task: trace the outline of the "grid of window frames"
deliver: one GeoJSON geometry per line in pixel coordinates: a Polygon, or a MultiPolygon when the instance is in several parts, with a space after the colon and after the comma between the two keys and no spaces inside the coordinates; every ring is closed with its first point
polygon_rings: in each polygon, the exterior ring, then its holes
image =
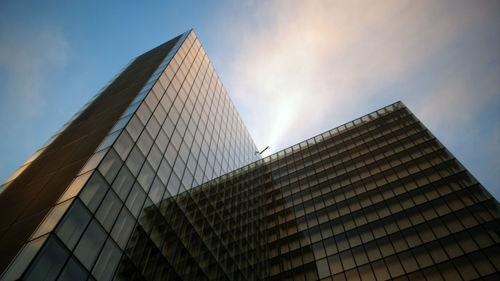
{"type": "Polygon", "coordinates": [[[143,278],[139,271],[152,271],[147,279],[154,280],[154,275],[172,271],[179,275],[168,275],[171,279],[194,280],[413,280],[468,280],[475,279],[498,280],[500,267],[499,205],[401,102],[382,109],[258,161],[162,202],[160,210],[148,217],[146,227],[134,232],[134,249],[139,249],[140,265],[127,259],[121,266],[123,276],[143,278]],[[151,245],[159,243],[152,237],[169,237],[161,250],[166,252],[166,261],[158,262],[159,253],[153,253],[151,245]],[[160,216],[167,217],[155,236],[147,236],[148,232],[154,233],[160,216]],[[145,265],[144,258],[153,261],[152,265],[145,265]],[[246,269],[253,269],[254,275],[248,274],[246,269]]]}
{"type": "Polygon", "coordinates": [[[70,202],[80,190],[109,148],[137,107],[135,100],[143,98],[171,58],[188,33],[184,33],[134,59],[96,95],[40,149],[22,166],[28,167],[16,180],[8,180],[0,189],[4,209],[3,218],[10,218],[3,222],[1,258],[1,280],[18,280],[45,241],[47,233],[51,232],[69,206],[70,202]],[[13,219],[17,220],[14,225],[7,225],[13,219]],[[47,185],[47,178],[54,178],[47,185]],[[84,176],[79,177],[79,169],[84,176]],[[4,189],[9,184],[9,190],[4,189]],[[19,216],[20,211],[23,215],[19,216]]]}
{"type": "Polygon", "coordinates": [[[124,115],[127,119],[117,124],[119,134],[113,130],[52,211],[23,252],[29,255],[41,250],[22,277],[29,280],[353,280],[419,279],[444,280],[497,279],[500,268],[499,205],[484,189],[413,115],[403,104],[399,102],[231,172],[234,168],[255,160],[255,148],[192,30],[184,35],[176,51],[146,86],[124,115]],[[56,225],[55,234],[39,235],[48,232],[56,225]]]}
{"type": "Polygon", "coordinates": [[[388,279],[407,280],[469,280],[479,278],[498,280],[500,267],[500,215],[498,203],[484,189],[413,115],[402,103],[397,103],[311,139],[263,160],[269,166],[273,184],[266,186],[266,216],[269,257],[266,262],[269,266],[269,280],[384,280],[388,279]]]}
{"type": "Polygon", "coordinates": [[[402,103],[399,102],[227,174],[162,202],[160,208],[150,207],[143,223],[137,225],[127,251],[133,252],[121,261],[119,277],[125,280],[135,279],[230,280],[445,280],[498,279],[500,267],[499,205],[402,103]]]}
{"type": "MultiPolygon", "coordinates": [[[[155,230],[161,226],[161,219],[151,222],[151,215],[170,208],[169,198],[176,198],[179,193],[184,193],[191,188],[260,158],[255,152],[256,148],[192,29],[182,37],[179,44],[155,73],[115,127],[61,198],[44,223],[52,228],[57,225],[53,234],[45,235],[31,241],[24,251],[26,255],[34,255],[41,246],[40,252],[21,277],[28,280],[111,280],[123,255],[123,263],[131,262],[139,275],[162,274],[154,271],[154,265],[161,262],[160,257],[155,262],[147,258],[148,252],[138,258],[137,250],[141,248],[131,240],[132,247],[126,246],[132,233],[144,233],[157,249],[164,243],[170,248],[165,236],[158,238],[148,225],[155,225],[155,230]]],[[[170,268],[167,263],[165,274],[175,277],[179,274],[170,268]]],[[[224,274],[230,274],[236,270],[225,266],[224,274]]],[[[229,258],[234,259],[234,249],[231,250],[229,258]]],[[[185,211],[185,204],[178,210],[185,211]]],[[[244,260],[239,257],[240,266],[244,260]]],[[[41,228],[46,233],[51,230],[41,228]]]]}
{"type": "Polygon", "coordinates": [[[264,206],[264,191],[261,187],[262,179],[247,181],[243,178],[229,181],[215,180],[163,201],[158,209],[154,206],[148,207],[141,216],[126,250],[127,254],[122,260],[116,280],[183,280],[263,280],[266,274],[265,266],[262,262],[265,258],[265,238],[264,225],[265,213],[263,208],[255,208],[255,206],[264,206]]]}

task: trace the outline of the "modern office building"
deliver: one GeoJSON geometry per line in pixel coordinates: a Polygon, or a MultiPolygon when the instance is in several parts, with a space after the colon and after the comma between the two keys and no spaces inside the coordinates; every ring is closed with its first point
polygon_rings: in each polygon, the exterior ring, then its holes
{"type": "Polygon", "coordinates": [[[136,58],[0,187],[0,280],[388,280],[468,280],[475,279],[498,280],[500,276],[500,208],[497,202],[400,101],[396,103],[262,159],[195,34],[191,30],[136,58]]]}

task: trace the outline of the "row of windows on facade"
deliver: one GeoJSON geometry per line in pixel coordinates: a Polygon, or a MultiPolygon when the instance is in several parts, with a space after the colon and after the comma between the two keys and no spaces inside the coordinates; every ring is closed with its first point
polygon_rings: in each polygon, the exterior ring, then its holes
{"type": "MultiPolygon", "coordinates": [[[[103,172],[104,176],[109,182],[113,182],[113,178],[117,175],[119,169],[120,169],[118,176],[119,180],[115,181],[113,186],[119,186],[114,189],[119,193],[115,194],[111,189],[104,197],[106,190],[103,186],[103,177],[99,178],[99,173],[95,173],[92,178],[86,186],[81,195],[88,200],[87,204],[93,212],[97,211],[96,216],[106,231],[111,231],[112,225],[119,212],[121,212],[119,221],[125,221],[129,222],[132,218],[130,211],[131,211],[133,215],[137,217],[142,207],[142,202],[147,201],[146,204],[151,204],[151,199],[147,198],[145,194],[147,193],[153,177],[154,177],[154,172],[152,169],[150,164],[154,164],[154,166],[158,167],[159,161],[158,159],[148,158],[148,163],[144,164],[144,167],[149,167],[150,169],[141,168],[141,172],[138,176],[139,180],[143,185],[137,183],[132,187],[129,183],[133,182],[133,176],[130,172],[135,172],[135,176],[137,176],[138,170],[142,164],[140,162],[144,161],[145,156],[139,157],[142,152],[140,148],[144,151],[149,150],[144,145],[137,149],[140,145],[136,145],[134,150],[136,153],[133,158],[131,155],[128,159],[132,159],[129,166],[132,169],[128,169],[124,164],[120,170],[121,162],[118,157],[119,155],[112,149],[102,151],[98,153],[100,155],[90,160],[90,165],[87,165],[87,169],[83,169],[82,173],[87,172],[80,177],[75,180],[75,185],[84,183],[91,173],[87,171],[99,163],[102,156],[106,155],[98,169],[103,172]],[[129,208],[122,207],[122,211],[118,211],[124,203],[119,200],[125,200],[125,196],[127,199],[126,204],[129,208]],[[99,204],[100,200],[104,200],[101,206],[98,211],[97,207],[99,204]],[[126,196],[130,190],[130,195],[126,196]],[[102,208],[107,208],[104,212],[102,208]],[[143,161],[136,161],[140,159],[143,161]],[[144,185],[146,190],[143,187],[144,185]]],[[[157,185],[153,183],[152,191],[148,195],[154,198],[156,204],[162,197],[162,192],[168,193],[168,191],[158,191],[162,188],[165,189],[166,182],[163,182],[163,186],[156,181],[157,185]]],[[[127,126],[127,132],[123,131],[122,136],[130,141],[132,138],[130,131],[127,126]]],[[[116,148],[120,153],[120,147],[123,149],[130,149],[131,145],[121,145],[117,142],[116,148]]],[[[100,146],[105,147],[109,142],[109,144],[113,143],[112,136],[100,146]]],[[[66,207],[70,201],[67,201],[56,209],[61,210],[66,207]]],[[[171,178],[168,186],[175,186],[175,178],[171,178]]],[[[125,231],[121,230],[117,230],[117,233],[121,233],[126,236],[129,231],[125,231]]],[[[119,122],[116,127],[123,127],[126,122],[119,122]]],[[[123,249],[123,237],[121,240],[117,241],[123,249]]],[[[222,121],[219,117],[216,121],[209,120],[218,124],[222,121]]],[[[213,176],[209,171],[208,176],[204,178],[206,180],[213,176]]],[[[233,113],[230,119],[233,120],[238,116],[233,113]]],[[[135,110],[133,104],[128,112],[132,112],[135,110]]],[[[240,136],[244,135],[248,136],[246,129],[240,136]]],[[[113,229],[123,228],[123,224],[121,227],[116,226],[113,229]]],[[[140,112],[138,112],[139,118],[132,120],[140,120],[140,112]]],[[[123,153],[122,159],[125,159],[126,153],[123,153]]],[[[162,178],[166,180],[164,177],[169,175],[164,173],[162,178]]],[[[189,187],[191,183],[185,183],[185,186],[189,187]]],[[[218,82],[213,77],[212,83],[218,82]]],[[[174,194],[179,191],[169,190],[174,194]]],[[[224,109],[222,112],[227,113],[228,109],[224,109]]],[[[221,173],[219,166],[216,172],[221,173]]],[[[218,91],[218,95],[226,93],[218,91]]],[[[140,110],[144,108],[149,109],[145,106],[138,109],[140,110]]],[[[148,134],[144,129],[143,135],[148,134]]],[[[158,153],[153,153],[149,155],[158,155],[158,153]]],[[[216,164],[212,160],[211,165],[216,164]]],[[[225,105],[228,104],[226,98],[225,105]]],[[[162,163],[166,163],[164,158],[162,163]]],[[[119,238],[114,237],[116,241],[119,238]]],[[[217,110],[214,106],[212,109],[217,110]]],[[[237,121],[241,122],[238,117],[237,121]]],[[[204,152],[201,150],[200,155],[204,152]]],[[[159,144],[163,146],[167,144],[159,144]]],[[[218,164],[221,165],[219,161],[217,161],[218,164]]],[[[75,255],[79,255],[75,251],[75,255]]],[[[145,128],[150,129],[150,126],[145,128]]],[[[68,246],[71,250],[71,245],[68,246]]],[[[181,173],[179,169],[177,172],[181,173]]],[[[143,113],[142,116],[146,116],[143,113]]],[[[145,126],[139,126],[140,128],[145,126]]],[[[83,245],[82,248],[86,248],[83,245]]],[[[210,98],[206,100],[211,100],[210,98]]],[[[146,143],[151,143],[151,141],[146,143]]]]}
{"type": "MultiPolygon", "coordinates": [[[[470,212],[465,211],[459,214],[463,219],[462,223],[467,227],[472,227],[473,225],[478,223],[478,221],[475,221],[470,212]]],[[[476,210],[472,210],[472,213],[478,213],[479,215],[477,219],[484,222],[489,220],[493,217],[491,214],[487,214],[488,210],[485,214],[483,209],[483,214],[482,214],[476,210]]],[[[452,198],[455,200],[449,200],[452,202],[451,205],[456,210],[464,206],[457,205],[457,198],[452,198]]],[[[457,217],[448,217],[448,219],[451,223],[451,225],[456,224],[457,220],[457,217]]],[[[425,213],[424,215],[428,215],[429,219],[435,218],[437,214],[431,215],[432,211],[431,213],[425,213]]],[[[414,224],[422,222],[423,217],[418,218],[413,222],[414,224]]],[[[466,200],[469,198],[477,198],[475,197],[469,197],[472,196],[468,194],[463,198],[466,200]]],[[[474,192],[475,196],[476,194],[482,195],[481,189],[479,192],[474,192]]],[[[433,197],[430,199],[435,198],[436,193],[432,190],[433,197]]],[[[477,200],[484,200],[484,197],[478,197],[477,200]]],[[[481,187],[475,186],[475,189],[477,190],[481,187]]],[[[455,228],[450,228],[455,230],[457,230],[456,226],[455,228]]],[[[445,215],[443,212],[439,215],[445,215]]],[[[427,190],[431,190],[432,186],[427,190]]],[[[482,241],[489,241],[486,239],[482,241]]],[[[410,208],[407,205],[406,208],[410,208]]],[[[446,198],[447,200],[451,198],[446,198]]],[[[442,203],[446,201],[441,201],[442,203]]],[[[398,209],[401,210],[401,207],[398,209]]],[[[415,198],[419,198],[418,196],[415,198]]],[[[450,233],[452,232],[448,232],[448,234],[450,233]]],[[[492,241],[490,237],[490,241],[492,241]]]]}
{"type": "MultiPolygon", "coordinates": [[[[335,255],[342,257],[348,255],[346,256],[350,256],[345,253],[350,250],[347,250],[347,251],[334,254],[330,255],[327,259],[324,259],[319,262],[318,268],[321,268],[320,273],[319,271],[320,276],[325,275],[323,276],[327,276],[326,271],[327,273],[326,269],[329,267],[325,267],[325,264],[328,264],[330,261],[331,260],[335,261],[337,259],[337,261],[339,260],[338,258],[339,257],[335,258],[335,255]]],[[[342,262],[341,264],[340,262],[340,267],[339,267],[337,263],[334,268],[337,270],[339,269],[337,268],[341,268],[341,270],[348,270],[350,268],[349,266],[345,267],[342,269],[342,264],[345,264],[350,265],[349,260],[344,261],[343,257],[342,259],[341,257],[340,259],[342,262]]],[[[316,221],[316,224],[309,224],[311,225],[307,226],[311,228],[316,226],[319,221],[319,217],[314,219],[311,219],[311,216],[307,216],[307,223],[310,223],[311,220],[312,222],[316,221]]],[[[324,209],[324,205],[321,204],[323,203],[318,203],[319,209],[315,209],[307,210],[309,212],[314,211],[319,213],[320,211],[324,209]]],[[[113,169],[103,168],[99,170],[102,170],[105,176],[111,175],[116,172],[109,174],[110,169],[111,170],[113,169]]],[[[313,197],[312,196],[308,197],[305,197],[305,200],[301,195],[302,201],[308,201],[306,200],[310,200],[311,203],[313,199],[313,197]]],[[[421,220],[419,223],[418,215],[416,221],[410,220],[414,225],[420,223],[422,223],[421,220]]],[[[342,209],[337,207],[336,209],[337,209],[337,217],[341,214],[342,214],[342,209]]],[[[385,264],[389,264],[391,260],[394,260],[394,258],[390,256],[389,256],[391,259],[388,258],[386,261],[385,259],[383,260],[387,263],[385,264]]],[[[319,237],[319,239],[328,239],[326,235],[322,237],[320,236],[324,234],[320,234],[319,236],[316,235],[315,237],[319,237]]],[[[337,240],[342,241],[341,236],[335,237],[331,237],[334,238],[336,242],[337,240]]],[[[377,184],[377,188],[383,189],[382,188],[386,183],[378,185],[377,184]]],[[[457,207],[455,205],[454,209],[455,207],[454,211],[460,210],[463,206],[457,207]]],[[[113,197],[113,193],[116,198],[116,194],[115,194],[110,190],[107,196],[111,193],[110,197],[113,197]]],[[[319,244],[318,243],[323,243],[321,242],[313,241],[312,238],[311,238],[309,243],[316,242],[318,246],[319,244]]],[[[345,197],[340,200],[334,203],[338,204],[340,202],[344,202],[341,200],[346,200],[346,198],[345,197]]],[[[318,255],[319,258],[323,258],[322,254],[321,254],[314,252],[315,255],[318,255]]],[[[348,209],[345,209],[348,215],[349,212],[349,208],[346,204],[344,207],[348,209]]],[[[465,212],[461,213],[461,215],[465,215],[469,214],[469,217],[470,217],[471,210],[469,213],[465,212]]],[[[375,234],[379,232],[374,231],[376,230],[371,229],[372,233],[371,234],[375,236],[375,234]]],[[[144,182],[145,186],[149,186],[150,182],[148,181],[144,182]]],[[[464,217],[465,219],[471,221],[471,219],[467,217],[468,216],[461,216],[459,217],[464,217]]],[[[330,273],[329,271],[328,274],[334,274],[336,273],[333,269],[330,273]]],[[[460,197],[458,192],[454,193],[451,194],[460,197]]],[[[484,237],[483,239],[476,240],[477,243],[479,244],[480,242],[477,242],[477,241],[485,241],[484,237]]],[[[124,164],[121,171],[127,171],[125,170],[126,168],[124,164]]],[[[349,228],[345,225],[343,226],[345,230],[349,230],[349,228]]],[[[338,246],[336,245],[343,245],[340,243],[334,242],[338,249],[338,246]]],[[[314,208],[316,207],[316,203],[319,201],[315,201],[314,204],[312,204],[314,208]]],[[[102,221],[100,221],[103,226],[106,227],[106,224],[102,221]]],[[[456,218],[453,218],[450,215],[451,221],[456,220],[456,218]]],[[[476,259],[479,261],[483,261],[485,259],[476,259]]],[[[108,177],[113,178],[116,174],[108,177]]],[[[415,173],[417,171],[410,171],[411,173],[415,173]]],[[[406,192],[411,192],[411,188],[410,190],[406,190],[406,192]]],[[[416,182],[415,186],[419,186],[418,182],[417,184],[416,182]]],[[[451,200],[451,202],[458,201],[456,200],[451,200]]],[[[435,207],[436,212],[439,209],[435,207]]],[[[466,227],[471,227],[470,222],[469,225],[466,227]]],[[[408,194],[407,198],[410,198],[410,201],[411,199],[408,194]]],[[[484,217],[480,216],[481,219],[484,219],[484,217]]],[[[441,201],[444,202],[449,201],[447,200],[441,201]]],[[[296,211],[300,214],[301,211],[296,211]]],[[[461,222],[465,225],[466,225],[465,222],[461,222]]],[[[431,206],[432,204],[428,205],[427,207],[431,206]]],[[[474,212],[477,212],[477,210],[473,210],[474,212]]],[[[472,217],[472,221],[474,221],[474,218],[472,217]]],[[[433,231],[429,233],[431,233],[435,232],[433,229],[433,231]]],[[[393,232],[386,232],[389,234],[393,232]]],[[[435,164],[436,163],[431,163],[431,165],[435,164]]],[[[98,217],[97,213],[96,212],[96,217],[98,217]]],[[[105,181],[101,179],[103,183],[105,181]]],[[[441,194],[442,197],[445,194],[441,194]]],[[[110,202],[106,201],[107,202],[106,205],[110,202]]],[[[422,228],[423,223],[420,226],[422,228]]],[[[436,239],[437,236],[433,238],[434,239],[436,239]]],[[[361,245],[364,247],[367,245],[361,245]]],[[[304,256],[307,256],[307,254],[304,254],[304,256]]],[[[342,221],[343,224],[343,220],[338,220],[341,221],[342,221]]],[[[303,245],[305,246],[306,245],[310,245],[308,244],[303,245]]],[[[356,211],[357,211],[357,209],[353,210],[356,211]]],[[[140,185],[138,186],[142,188],[140,185]]],[[[382,195],[380,196],[384,196],[386,195],[382,195]]],[[[415,198],[419,198],[418,196],[415,198]]],[[[476,256],[478,255],[480,254],[476,254],[476,256]]],[[[359,194],[355,195],[358,196],[359,194]]],[[[100,206],[104,206],[104,203],[103,205],[100,206]]],[[[484,246],[487,247],[488,245],[484,246]]],[[[296,177],[296,175],[293,176],[296,177]]],[[[125,193],[129,191],[124,192],[125,193]]],[[[426,198],[429,199],[429,197],[426,198]]],[[[102,200],[102,199],[103,198],[99,199],[102,200]]],[[[457,200],[460,201],[460,200],[461,199],[457,200]]],[[[433,208],[431,207],[430,207],[431,209],[433,208]]],[[[305,207],[304,210],[306,210],[305,207]]],[[[441,214],[444,215],[444,214],[445,213],[441,214]]],[[[333,214],[332,218],[334,216],[333,214]]],[[[312,217],[316,217],[314,216],[312,216],[312,217]]],[[[382,216],[379,217],[382,218],[382,216]]],[[[447,227],[450,228],[450,226],[447,227]]],[[[317,228],[320,229],[320,227],[317,228]]],[[[384,229],[383,226],[382,229],[384,229]]],[[[334,231],[333,231],[334,233],[336,232],[334,231]]],[[[478,231],[475,232],[478,233],[478,231]]],[[[349,243],[351,243],[350,240],[349,243]]],[[[289,243],[285,244],[288,245],[288,244],[289,243]]],[[[393,247],[395,247],[394,244],[393,247]]],[[[362,248],[363,247],[359,248],[362,249],[362,248]]],[[[391,268],[388,269],[391,270],[391,268]]],[[[347,169],[346,171],[348,172],[347,169]]],[[[366,189],[369,190],[371,189],[366,189]]],[[[450,198],[445,198],[448,199],[450,198]]],[[[352,208],[351,211],[352,213],[352,208]]],[[[376,217],[376,212],[375,215],[376,217]]],[[[357,236],[352,236],[355,237],[357,236]]],[[[360,249],[355,249],[358,250],[360,249]]],[[[393,269],[396,270],[398,269],[393,269]]],[[[306,166],[305,164],[304,166],[306,166]]],[[[103,167],[105,167],[104,165],[103,167]]],[[[373,176],[372,174],[371,176],[373,176]]],[[[449,180],[448,178],[447,180],[449,180]]],[[[366,192],[365,190],[364,192],[366,192]]],[[[417,195],[416,193],[415,195],[417,195]]],[[[456,199],[455,197],[454,199],[456,199]]],[[[302,206],[301,208],[303,208],[302,206]]],[[[123,210],[125,210],[124,208],[123,210]]],[[[366,217],[365,219],[367,219],[366,217]]],[[[113,220],[112,218],[111,220],[113,220]]],[[[305,230],[304,228],[303,230],[305,230]]],[[[117,239],[116,237],[115,239],[117,239]]],[[[490,239],[492,239],[491,237],[490,239]]],[[[432,241],[431,239],[430,241],[432,241]]],[[[497,241],[496,243],[498,243],[497,241]]],[[[287,251],[286,253],[288,253],[287,251]]],[[[418,161],[418,158],[417,159],[418,161]]],[[[122,203],[123,205],[123,202],[122,203]]],[[[88,206],[88,203],[87,204],[88,206]]],[[[99,214],[99,211],[98,212],[99,214]]],[[[390,212],[389,213],[390,215],[390,212]]],[[[482,242],[483,243],[485,242],[482,242]]],[[[319,250],[319,247],[318,248],[319,250]]],[[[394,275],[393,276],[394,278],[394,275]]]]}
{"type": "MultiPolygon", "coordinates": [[[[330,163],[324,163],[324,165],[336,166],[336,169],[346,169],[351,172],[359,162],[363,163],[363,160],[356,159],[362,154],[370,160],[369,165],[373,161],[370,154],[376,154],[375,160],[379,160],[383,157],[383,153],[392,153],[401,151],[407,146],[412,146],[416,140],[420,143],[424,140],[422,137],[429,139],[430,135],[426,131],[419,134],[416,133],[421,131],[420,124],[413,121],[416,126],[412,129],[408,130],[400,129],[399,124],[396,129],[391,126],[394,122],[390,123],[381,130],[377,129],[375,136],[366,135],[362,136],[367,140],[362,143],[362,138],[358,136],[357,146],[347,149],[348,145],[342,143],[342,139],[338,140],[335,148],[327,143],[318,145],[316,150],[307,153],[308,149],[303,149],[299,152],[304,152],[308,154],[300,153],[294,154],[294,157],[288,156],[275,162],[271,163],[273,178],[274,181],[279,183],[280,179],[280,173],[291,173],[286,170],[296,171],[301,169],[301,173],[313,172],[303,168],[321,160],[328,159],[330,163]],[[281,172],[277,167],[287,167],[281,172]],[[292,165],[286,165],[290,161],[294,161],[292,165]],[[385,145],[381,146],[377,142],[381,142],[385,145]],[[336,151],[335,155],[328,151],[336,151]],[[395,138],[397,135],[399,139],[399,143],[395,138]],[[386,141],[386,138],[390,139],[390,143],[386,141]]],[[[254,178],[262,176],[262,173],[267,173],[265,169],[260,173],[256,172],[250,176],[254,178]]],[[[420,154],[422,153],[417,149],[411,153],[420,154]]],[[[397,155],[406,159],[411,156],[405,155],[397,155]]],[[[371,130],[374,130],[378,127],[372,127],[371,130]]],[[[396,158],[392,160],[398,161],[396,158]]]]}
{"type": "Polygon", "coordinates": [[[298,144],[283,150],[247,165],[230,172],[216,179],[217,182],[223,182],[227,180],[234,180],[239,176],[248,171],[255,170],[253,174],[245,174],[246,177],[249,177],[254,179],[262,176],[262,174],[257,171],[260,167],[266,167],[266,171],[268,166],[262,166],[262,164],[269,164],[272,166],[276,165],[278,159],[290,156],[290,153],[295,153],[304,149],[316,143],[320,143],[322,140],[344,134],[348,135],[354,129],[363,128],[366,123],[381,118],[390,114],[393,112],[403,108],[407,111],[404,105],[400,102],[395,103],[390,105],[377,111],[364,116],[326,132],[309,139],[298,144]]]}

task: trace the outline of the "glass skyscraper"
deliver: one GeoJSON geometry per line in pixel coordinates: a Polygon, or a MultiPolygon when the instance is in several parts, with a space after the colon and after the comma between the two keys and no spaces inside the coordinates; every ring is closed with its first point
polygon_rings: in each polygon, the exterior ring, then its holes
{"type": "Polygon", "coordinates": [[[500,209],[498,203],[402,103],[398,102],[262,159],[195,34],[191,30],[136,58],[0,187],[0,280],[377,280],[468,280],[475,279],[498,280],[500,276],[500,209]]]}

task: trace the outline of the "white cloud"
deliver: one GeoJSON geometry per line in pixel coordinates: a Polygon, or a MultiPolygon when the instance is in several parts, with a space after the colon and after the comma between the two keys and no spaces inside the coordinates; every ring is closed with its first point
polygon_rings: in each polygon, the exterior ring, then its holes
{"type": "MultiPolygon", "coordinates": [[[[0,142],[4,149],[0,163],[0,182],[8,178],[14,171],[17,165],[21,164],[41,143],[40,136],[46,136],[51,132],[46,130],[51,125],[33,121],[37,118],[43,117],[56,93],[50,90],[54,88],[52,79],[63,70],[67,63],[69,48],[60,28],[49,25],[41,26],[37,29],[27,28],[20,26],[4,26],[0,27],[0,70],[2,81],[0,88],[0,113],[2,138],[0,142]]],[[[49,110],[55,110],[52,105],[49,110]]]]}
{"type": "Polygon", "coordinates": [[[462,90],[461,77],[449,78],[450,85],[440,85],[440,89],[417,98],[383,90],[400,82],[422,67],[466,33],[481,23],[484,18],[491,18],[493,10],[485,2],[389,1],[380,2],[354,1],[272,1],[264,4],[246,3],[243,9],[255,8],[252,24],[233,18],[234,24],[223,26],[229,36],[226,41],[234,47],[232,66],[223,78],[238,108],[242,109],[245,121],[260,148],[271,145],[271,151],[276,151],[367,112],[358,111],[360,107],[375,109],[373,104],[375,100],[385,102],[376,104],[382,106],[400,99],[413,101],[420,100],[418,111],[434,112],[432,120],[444,117],[438,114],[448,114],[445,118],[452,120],[465,110],[470,116],[478,111],[489,98],[477,98],[462,90]],[[435,108],[451,98],[457,111],[446,113],[435,108]],[[469,106],[472,99],[477,106],[469,106]]]}
{"type": "Polygon", "coordinates": [[[3,111],[8,111],[9,115],[4,117],[13,121],[26,115],[33,116],[44,106],[44,100],[41,96],[43,89],[46,85],[46,79],[51,76],[51,72],[62,68],[66,65],[68,56],[68,45],[60,29],[52,26],[44,26],[36,30],[25,30],[21,28],[4,27],[0,32],[0,66],[5,71],[8,78],[8,83],[2,86],[2,96],[0,97],[3,102],[1,107],[3,111]]]}
{"type": "Polygon", "coordinates": [[[497,80],[500,75],[500,67],[496,67],[478,75],[474,75],[460,71],[456,73],[449,79],[447,79],[438,84],[438,88],[430,90],[426,98],[415,102],[418,106],[415,112],[419,118],[432,128],[450,135],[456,134],[456,130],[463,130],[472,126],[477,122],[477,115],[485,106],[498,100],[500,87],[497,80]]]}

